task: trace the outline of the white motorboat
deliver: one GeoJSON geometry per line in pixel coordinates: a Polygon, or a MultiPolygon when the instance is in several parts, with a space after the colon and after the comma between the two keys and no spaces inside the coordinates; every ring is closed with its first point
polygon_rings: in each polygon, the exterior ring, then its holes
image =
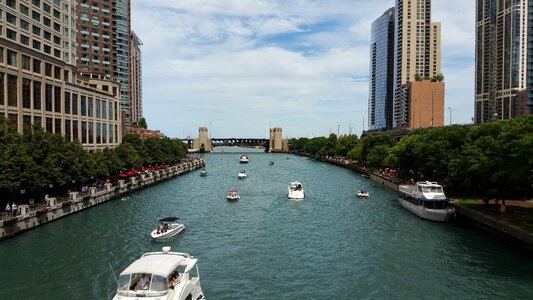
{"type": "Polygon", "coordinates": [[[207,176],[208,174],[206,170],[204,169],[202,169],[200,173],[200,176],[207,176]]]}
{"type": "Polygon", "coordinates": [[[288,188],[288,198],[291,199],[304,199],[305,195],[305,193],[302,184],[299,182],[295,181],[290,184],[288,188]]]}
{"type": "Polygon", "coordinates": [[[155,240],[159,241],[163,240],[167,240],[174,237],[185,229],[184,224],[174,222],[180,218],[174,217],[169,217],[159,220],[159,224],[156,229],[151,232],[151,237],[155,240]]]}
{"type": "Polygon", "coordinates": [[[186,300],[193,299],[198,300],[205,299],[200,283],[200,279],[197,262],[197,259],[187,253],[171,252],[171,247],[163,247],[162,252],[150,252],[145,254],[130,265],[121,273],[117,282],[118,288],[113,300],[134,300],[138,299],[155,300],[186,300]]]}
{"type": "Polygon", "coordinates": [[[238,174],[238,178],[241,179],[243,179],[247,177],[247,175],[245,171],[246,170],[241,170],[238,174]]]}
{"type": "Polygon", "coordinates": [[[240,196],[238,195],[238,191],[234,190],[229,190],[227,194],[227,199],[230,201],[236,201],[240,199],[240,196]]]}
{"type": "Polygon", "coordinates": [[[357,197],[360,199],[365,199],[369,198],[369,192],[367,190],[361,189],[357,191],[357,197]]]}
{"type": "Polygon", "coordinates": [[[242,156],[241,154],[240,161],[241,164],[248,163],[248,155],[244,154],[242,156]]]}
{"type": "Polygon", "coordinates": [[[417,215],[421,218],[434,221],[449,221],[454,216],[455,208],[449,205],[449,200],[445,195],[442,186],[434,182],[425,181],[423,182],[418,182],[414,185],[400,185],[399,188],[400,193],[399,202],[401,206],[417,215]]]}

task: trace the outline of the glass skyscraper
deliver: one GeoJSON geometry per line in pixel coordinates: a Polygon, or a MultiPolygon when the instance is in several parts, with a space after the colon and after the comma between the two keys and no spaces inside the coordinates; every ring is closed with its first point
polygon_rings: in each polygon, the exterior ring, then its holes
{"type": "Polygon", "coordinates": [[[394,8],[390,8],[380,17],[372,23],[371,32],[369,93],[368,114],[368,122],[370,130],[388,129],[392,128],[393,90],[394,44],[394,8]]]}

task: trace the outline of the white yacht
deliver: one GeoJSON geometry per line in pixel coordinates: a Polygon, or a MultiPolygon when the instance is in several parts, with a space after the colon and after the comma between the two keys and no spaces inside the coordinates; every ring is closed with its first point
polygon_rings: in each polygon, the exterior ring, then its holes
{"type": "Polygon", "coordinates": [[[242,156],[241,154],[240,161],[241,164],[248,163],[248,155],[244,154],[242,156]]]}
{"type": "Polygon", "coordinates": [[[238,174],[238,178],[241,179],[243,179],[247,177],[247,175],[245,171],[246,170],[241,170],[238,174]]]}
{"type": "Polygon", "coordinates": [[[400,193],[399,202],[401,206],[414,213],[424,219],[435,221],[448,221],[454,216],[455,208],[449,205],[449,200],[445,195],[442,186],[435,182],[425,181],[423,182],[418,182],[414,185],[400,185],[399,188],[400,193]]]}
{"type": "Polygon", "coordinates": [[[201,170],[200,175],[201,176],[207,176],[208,174],[208,173],[205,168],[201,170]]]}
{"type": "Polygon", "coordinates": [[[175,236],[181,232],[185,229],[185,225],[175,222],[180,218],[174,217],[170,217],[159,220],[159,225],[151,233],[151,237],[155,240],[160,241],[167,240],[175,236]]]}
{"type": "Polygon", "coordinates": [[[290,184],[288,188],[288,198],[291,199],[304,199],[305,195],[305,193],[302,184],[299,182],[295,181],[290,184]]]}
{"type": "Polygon", "coordinates": [[[118,288],[113,300],[135,300],[139,299],[154,300],[198,300],[205,299],[200,283],[200,278],[196,259],[187,253],[171,252],[171,247],[163,247],[162,252],[152,252],[144,254],[142,257],[135,261],[121,273],[117,282],[118,288]]]}

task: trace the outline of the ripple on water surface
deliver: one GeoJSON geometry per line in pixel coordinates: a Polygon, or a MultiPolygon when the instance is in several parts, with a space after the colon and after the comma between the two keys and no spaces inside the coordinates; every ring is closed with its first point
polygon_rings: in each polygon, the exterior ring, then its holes
{"type": "Polygon", "coordinates": [[[0,289],[0,299],[110,299],[116,286],[110,268],[118,273],[145,252],[158,250],[167,244],[177,251],[189,252],[198,258],[203,289],[209,299],[344,299],[367,298],[409,299],[476,298],[533,298],[531,287],[533,264],[528,257],[489,238],[484,234],[454,225],[423,221],[398,206],[393,193],[351,171],[294,156],[251,153],[249,165],[240,165],[238,153],[206,155],[208,177],[200,177],[198,172],[190,173],[131,195],[124,199],[110,202],[2,242],[0,246],[1,267],[0,280],[6,288],[0,289]],[[165,243],[153,243],[148,235],[159,218],[178,215],[187,229],[175,239],[165,243]],[[302,201],[287,200],[287,185],[294,180],[302,181],[307,197],[302,201]],[[240,201],[233,203],[226,201],[225,196],[228,189],[237,189],[242,197],[240,201]],[[372,197],[367,200],[355,199],[355,190],[366,187],[372,197]],[[247,170],[248,178],[238,181],[237,174],[240,169],[247,170]],[[275,161],[275,167],[268,166],[269,161],[275,161]]]}

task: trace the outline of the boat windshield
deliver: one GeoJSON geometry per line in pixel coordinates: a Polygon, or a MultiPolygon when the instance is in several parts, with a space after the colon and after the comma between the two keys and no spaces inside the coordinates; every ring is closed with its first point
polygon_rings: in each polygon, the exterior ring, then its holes
{"type": "Polygon", "coordinates": [[[423,187],[423,192],[426,193],[443,193],[443,191],[442,187],[438,186],[433,186],[429,187],[423,187]]]}
{"type": "Polygon", "coordinates": [[[168,279],[163,276],[147,274],[124,274],[119,277],[119,284],[118,291],[121,292],[137,291],[158,292],[163,292],[168,290],[168,279]]]}

